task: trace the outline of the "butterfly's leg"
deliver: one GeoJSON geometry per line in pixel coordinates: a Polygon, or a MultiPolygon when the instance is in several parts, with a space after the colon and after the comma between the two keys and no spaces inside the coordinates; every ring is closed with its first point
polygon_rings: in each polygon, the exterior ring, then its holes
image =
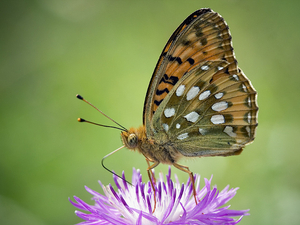
{"type": "MultiPolygon", "coordinates": [[[[155,165],[156,166],[152,167],[152,169],[150,169],[150,170],[152,174],[152,179],[150,179],[150,176],[149,179],[152,180],[153,180],[154,186],[156,184],[156,180],[154,172],[152,170],[154,168],[159,164],[155,165]]],[[[148,165],[148,169],[151,167],[150,162],[154,163],[156,161],[151,160],[147,158],[146,157],[146,161],[148,165]]],[[[149,174],[147,175],[149,176],[149,174]]]]}
{"type": "Polygon", "coordinates": [[[190,179],[192,184],[193,189],[193,193],[196,205],[197,205],[196,193],[195,186],[194,176],[192,172],[191,172],[187,166],[185,166],[175,163],[173,163],[174,166],[180,170],[181,170],[189,174],[190,179]]]}
{"type": "Polygon", "coordinates": [[[156,167],[156,166],[160,163],[156,161],[152,161],[147,158],[146,159],[148,166],[147,171],[148,175],[151,185],[154,195],[154,205],[152,213],[154,213],[154,212],[156,208],[156,193],[155,188],[153,182],[154,181],[155,183],[155,177],[153,172],[152,171],[152,169],[156,167]],[[152,166],[151,164],[150,166],[150,162],[153,162],[152,166]],[[152,173],[152,177],[151,176],[152,173]]]}

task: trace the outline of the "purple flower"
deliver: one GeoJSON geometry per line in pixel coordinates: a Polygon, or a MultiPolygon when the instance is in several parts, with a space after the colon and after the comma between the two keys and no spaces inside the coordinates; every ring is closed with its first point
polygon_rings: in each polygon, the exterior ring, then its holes
{"type": "Polygon", "coordinates": [[[132,182],[133,186],[126,184],[124,172],[122,176],[123,180],[114,175],[114,180],[118,190],[115,190],[110,184],[105,186],[99,181],[105,195],[102,195],[86,187],[86,190],[93,195],[94,205],[89,205],[74,195],[75,202],[70,201],[74,206],[81,210],[88,211],[89,214],[79,211],[75,211],[76,215],[86,221],[78,224],[85,225],[112,224],[135,224],[139,225],[144,224],[209,224],[238,224],[244,215],[249,215],[247,210],[233,210],[227,209],[231,206],[222,206],[234,197],[238,188],[229,190],[229,185],[219,192],[216,186],[211,187],[211,180],[204,179],[205,183],[204,187],[200,190],[200,175],[195,174],[195,182],[197,197],[200,201],[196,206],[192,191],[192,186],[189,178],[186,184],[180,184],[175,174],[176,183],[171,180],[171,168],[166,176],[166,183],[161,172],[155,186],[156,190],[156,208],[154,213],[152,214],[154,203],[154,196],[150,182],[146,183],[142,183],[142,176],[138,170],[133,169],[132,182]],[[232,217],[240,217],[235,219],[232,217]]]}

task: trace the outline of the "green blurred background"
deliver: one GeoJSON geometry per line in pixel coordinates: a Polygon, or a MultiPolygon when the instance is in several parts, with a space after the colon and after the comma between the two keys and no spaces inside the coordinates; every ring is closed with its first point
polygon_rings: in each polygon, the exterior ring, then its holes
{"type": "MultiPolygon", "coordinates": [[[[102,168],[100,162],[103,156],[121,146],[119,131],[79,123],[75,120],[79,117],[106,124],[111,124],[104,116],[74,97],[79,93],[127,128],[141,125],[144,96],[156,62],[168,38],[181,22],[192,12],[203,7],[209,7],[223,16],[231,29],[235,51],[239,64],[258,92],[259,122],[256,139],[240,156],[194,159],[181,162],[203,177],[214,175],[212,182],[222,189],[228,184],[232,187],[240,187],[236,196],[230,203],[233,209],[250,209],[251,215],[244,218],[240,224],[300,224],[300,202],[299,155],[298,139],[300,135],[299,120],[299,91],[300,79],[299,72],[300,30],[300,1],[259,0],[245,1],[230,0],[202,1],[182,1],[176,0],[158,1],[66,0],[46,0],[8,1],[0,2],[0,72],[1,114],[0,200],[0,224],[73,224],[82,221],[74,215],[75,208],[68,202],[68,197],[75,195],[90,203],[91,195],[85,191],[84,185],[103,193],[96,180],[107,184],[113,182],[112,175],[102,168]]],[[[129,178],[133,167],[141,169],[145,181],[147,181],[146,170],[147,166],[142,155],[125,149],[106,159],[106,165],[120,174],[124,169],[129,178]]],[[[173,168],[182,182],[186,181],[187,175],[173,168]]],[[[161,165],[155,170],[166,172],[168,167],[161,165]]]]}

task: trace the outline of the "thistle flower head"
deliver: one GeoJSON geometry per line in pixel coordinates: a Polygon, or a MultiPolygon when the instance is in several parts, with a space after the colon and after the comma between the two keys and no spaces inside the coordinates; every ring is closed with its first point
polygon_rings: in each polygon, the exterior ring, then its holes
{"type": "Polygon", "coordinates": [[[204,178],[205,185],[200,190],[200,176],[195,173],[196,197],[200,202],[196,205],[193,196],[193,191],[191,183],[189,178],[186,184],[180,184],[176,175],[174,183],[171,178],[171,169],[170,167],[165,182],[161,172],[159,178],[155,185],[156,197],[156,208],[153,214],[152,212],[154,204],[154,195],[150,181],[146,183],[142,183],[142,176],[138,170],[133,169],[132,182],[132,186],[126,183],[124,172],[122,173],[123,180],[114,175],[114,179],[117,189],[115,190],[110,184],[105,186],[99,181],[105,195],[99,193],[86,187],[86,189],[93,197],[94,205],[89,205],[74,195],[76,202],[70,201],[76,208],[89,212],[88,214],[80,211],[75,211],[76,215],[84,220],[80,225],[117,224],[186,224],[238,224],[244,215],[249,215],[247,210],[230,210],[229,206],[224,206],[228,201],[234,197],[238,188],[228,190],[229,186],[225,187],[222,191],[218,191],[216,186],[211,187],[211,181],[212,177],[208,180],[204,178]]]}

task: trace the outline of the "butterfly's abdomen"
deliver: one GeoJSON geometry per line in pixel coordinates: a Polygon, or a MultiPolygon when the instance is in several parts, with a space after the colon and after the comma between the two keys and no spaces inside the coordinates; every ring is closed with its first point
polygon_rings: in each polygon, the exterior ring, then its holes
{"type": "Polygon", "coordinates": [[[149,140],[142,142],[139,149],[138,149],[143,155],[149,159],[152,159],[153,161],[160,162],[160,163],[172,165],[173,163],[177,162],[182,155],[174,148],[170,145],[166,144],[162,145],[157,144],[150,140],[149,140]]]}
{"type": "Polygon", "coordinates": [[[157,143],[153,140],[152,139],[148,139],[146,135],[145,126],[142,126],[138,128],[130,128],[126,133],[125,131],[121,133],[121,136],[124,144],[127,148],[132,150],[136,150],[142,154],[148,159],[151,161],[159,162],[160,163],[172,165],[175,161],[176,163],[182,155],[175,149],[170,145],[166,144],[161,145],[157,143]]]}

